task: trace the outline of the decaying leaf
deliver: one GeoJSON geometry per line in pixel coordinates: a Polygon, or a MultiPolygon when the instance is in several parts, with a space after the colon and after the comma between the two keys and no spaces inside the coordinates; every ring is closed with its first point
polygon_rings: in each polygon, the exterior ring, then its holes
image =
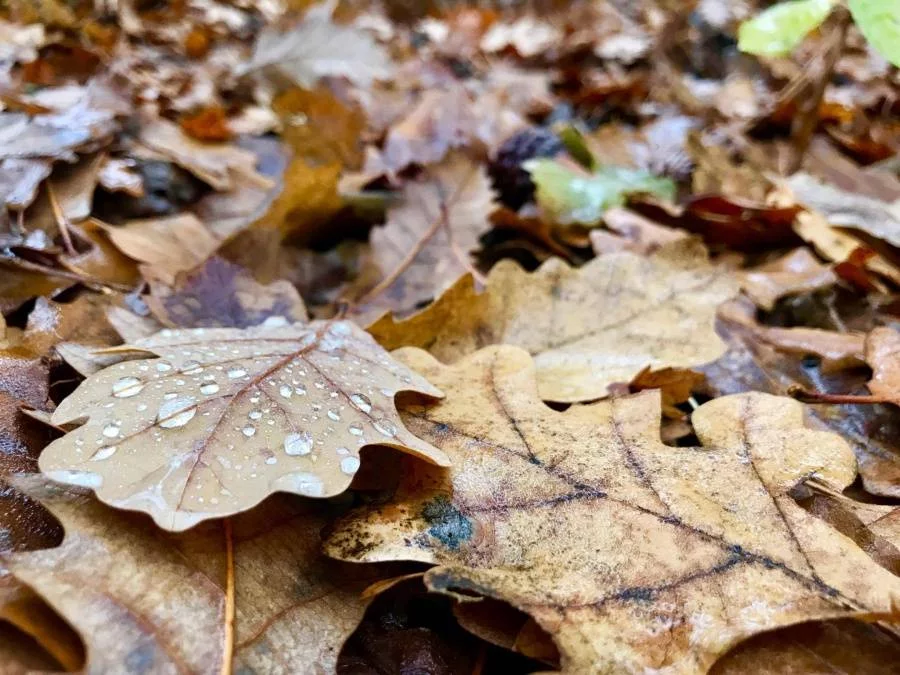
{"type": "Polygon", "coordinates": [[[451,363],[485,345],[506,343],[526,348],[535,358],[541,395],[544,400],[571,402],[594,400],[607,395],[606,387],[613,382],[627,382],[645,367],[688,367],[716,359],[725,349],[713,328],[716,307],[737,291],[728,271],[710,265],[701,244],[689,239],[666,247],[650,258],[624,252],[598,257],[577,270],[554,258],[530,275],[512,261],[501,261],[491,270],[484,293],[476,293],[472,277],[464,277],[427,309],[403,321],[384,316],[368,329],[388,350],[407,345],[426,348],[439,359],[451,363]]]}
{"type": "Polygon", "coordinates": [[[699,407],[692,419],[703,448],[674,448],[658,440],[659,397],[651,392],[554,413],[540,402],[532,358],[519,348],[497,347],[480,351],[454,367],[443,366],[420,350],[407,350],[397,355],[445,389],[448,398],[432,406],[411,407],[404,415],[408,425],[447,451],[454,463],[450,471],[410,470],[390,505],[360,509],[341,521],[325,543],[326,553],[344,560],[369,561],[407,559],[437,564],[424,577],[433,591],[466,593],[502,599],[532,616],[560,647],[563,672],[705,672],[730,646],[754,634],[803,621],[889,611],[900,580],[876,564],[848,539],[799,507],[788,494],[795,483],[810,476],[841,491],[855,478],[855,459],[841,437],[804,428],[802,403],[761,393],[724,397],[699,407]]]}
{"type": "Polygon", "coordinates": [[[42,472],[57,481],[93,488],[101,500],[116,507],[147,512],[163,528],[179,532],[205,520],[245,511],[276,490],[322,498],[344,492],[360,465],[359,448],[375,442],[411,452],[429,461],[446,464],[445,454],[410,434],[400,422],[392,401],[399,390],[439,396],[440,392],[417,374],[393,360],[363,331],[347,321],[286,325],[283,321],[243,330],[231,328],[167,330],[118,350],[159,357],[125,361],[90,377],[52,413],[53,425],[87,421],[46,448],[38,461],[42,472]]]}
{"type": "Polygon", "coordinates": [[[375,80],[388,78],[394,68],[388,55],[369,34],[351,26],[342,26],[332,22],[332,13],[336,4],[335,0],[330,0],[310,8],[296,27],[284,32],[269,29],[261,34],[250,61],[244,68],[246,72],[272,65],[300,86],[311,88],[323,77],[330,76],[345,77],[360,86],[368,86],[375,80]]]}
{"type": "Polygon", "coordinates": [[[373,276],[380,280],[376,287],[357,289],[363,295],[359,310],[363,321],[375,318],[387,310],[408,311],[436,296],[471,268],[470,252],[478,246],[478,238],[490,228],[489,214],[493,209],[494,194],[484,168],[465,155],[455,154],[430,169],[424,180],[408,183],[404,188],[401,205],[389,210],[386,225],[373,231],[371,237],[373,263],[379,272],[373,276]]]}
{"type": "Polygon", "coordinates": [[[148,306],[156,317],[167,326],[180,328],[225,327],[244,328],[260,324],[273,317],[281,317],[292,323],[309,319],[302,299],[294,286],[286,281],[277,281],[267,285],[259,284],[248,271],[217,256],[213,256],[174,287],[151,281],[151,294],[147,299],[148,306]]]}
{"type": "Polygon", "coordinates": [[[66,536],[59,547],[9,556],[7,562],[14,577],[35,590],[79,632],[87,645],[86,672],[136,672],[159,673],[278,672],[315,673],[334,670],[339,648],[361,619],[366,603],[359,593],[374,576],[372,570],[354,570],[323,559],[319,552],[319,531],[325,523],[324,512],[313,504],[278,498],[234,519],[226,531],[220,523],[207,524],[185,536],[156,532],[142,516],[115,511],[96,502],[84,491],[52,485],[36,476],[18,482],[21,487],[47,507],[63,524],[66,536]],[[233,579],[234,625],[231,636],[226,611],[227,575],[233,579]],[[229,572],[229,545],[233,552],[233,565],[229,572]],[[224,659],[232,660],[231,668],[222,668],[224,659]]]}

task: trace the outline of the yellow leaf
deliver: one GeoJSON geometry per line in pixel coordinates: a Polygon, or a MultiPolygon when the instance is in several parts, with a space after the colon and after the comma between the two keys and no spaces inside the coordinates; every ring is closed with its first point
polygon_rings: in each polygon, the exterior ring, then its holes
{"type": "Polygon", "coordinates": [[[501,261],[491,270],[484,293],[477,294],[471,277],[463,277],[430,307],[402,322],[384,316],[368,329],[388,350],[403,346],[425,347],[441,361],[454,361],[484,345],[505,343],[524,347],[535,357],[542,399],[563,402],[588,401],[606,396],[609,383],[630,381],[643,367],[688,367],[711,361],[723,353],[724,345],[714,332],[715,308],[735,293],[735,284],[726,271],[708,264],[703,246],[694,241],[684,241],[662,248],[655,256],[647,257],[622,252],[599,257],[577,270],[554,258],[530,275],[512,261],[501,261]]]}

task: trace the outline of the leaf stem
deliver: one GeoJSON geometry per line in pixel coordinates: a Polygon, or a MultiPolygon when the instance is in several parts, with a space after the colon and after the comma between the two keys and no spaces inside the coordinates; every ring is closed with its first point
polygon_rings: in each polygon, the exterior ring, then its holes
{"type": "Polygon", "coordinates": [[[232,527],[230,518],[225,518],[223,522],[223,529],[225,542],[226,566],[225,608],[224,627],[224,644],[221,675],[231,675],[232,671],[234,644],[235,592],[234,555],[232,527]]]}
{"type": "Polygon", "coordinates": [[[808,403],[839,404],[878,404],[887,402],[885,399],[877,396],[872,396],[845,394],[833,394],[808,390],[798,385],[792,385],[788,390],[788,394],[794,398],[803,402],[808,403]]]}

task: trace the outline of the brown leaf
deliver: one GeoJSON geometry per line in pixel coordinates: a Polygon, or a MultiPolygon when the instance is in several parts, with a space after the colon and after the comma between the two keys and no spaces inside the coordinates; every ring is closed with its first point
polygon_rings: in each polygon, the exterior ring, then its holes
{"type": "Polygon", "coordinates": [[[554,639],[561,652],[563,672],[626,672],[668,668],[673,672],[705,672],[729,647],[754,634],[806,620],[846,617],[889,608],[900,581],[875,563],[853,543],[796,505],[787,493],[797,481],[810,475],[840,491],[855,479],[855,463],[850,449],[837,435],[805,429],[802,403],[761,394],[726,397],[701,405],[692,418],[703,448],[674,448],[660,443],[654,422],[660,415],[658,395],[647,393],[556,413],[539,402],[534,366],[526,351],[505,346],[482,350],[456,366],[447,368],[417,349],[399,355],[445,388],[447,399],[432,406],[411,407],[405,414],[409,425],[444,448],[454,461],[450,471],[410,472],[390,505],[364,508],[341,520],[324,544],[327,554],[346,560],[369,561],[408,559],[437,564],[424,575],[429,588],[446,593],[461,592],[505,600],[533,617],[554,639]]]}
{"type": "Polygon", "coordinates": [[[494,206],[494,194],[484,167],[463,155],[453,155],[437,166],[431,168],[423,180],[407,183],[403,192],[403,203],[389,210],[386,226],[372,230],[371,239],[373,264],[378,269],[380,281],[375,288],[355,288],[357,293],[365,291],[357,309],[362,322],[373,319],[387,310],[407,311],[436,296],[471,268],[469,253],[478,246],[478,238],[490,228],[489,216],[494,206]]]}
{"type": "Polygon", "coordinates": [[[211,106],[202,109],[193,114],[184,116],[180,120],[180,125],[183,131],[193,138],[205,142],[222,142],[230,140],[233,134],[228,125],[228,120],[224,109],[219,106],[211,106]]]}
{"type": "Polygon", "coordinates": [[[196,216],[187,213],[168,217],[133,220],[121,226],[103,225],[104,231],[116,247],[126,255],[144,264],[146,272],[151,276],[169,285],[174,284],[178,274],[191,270],[201,265],[217,250],[221,242],[196,216]]]}
{"type": "Polygon", "coordinates": [[[617,253],[597,258],[577,270],[554,258],[530,275],[511,261],[501,261],[491,270],[484,293],[476,293],[471,277],[463,277],[429,308],[403,321],[384,316],[368,329],[388,350],[405,345],[426,348],[444,362],[453,362],[485,345],[503,343],[524,346],[536,359],[541,396],[546,400],[574,403],[606,397],[608,384],[628,381],[648,365],[654,367],[687,367],[715,359],[725,350],[713,328],[716,306],[734,294],[736,287],[726,270],[709,265],[703,247],[693,240],[671,245],[649,258],[629,253],[617,253]]]}
{"type": "Polygon", "coordinates": [[[207,261],[197,270],[188,275],[173,287],[159,282],[150,281],[151,294],[146,300],[151,311],[165,326],[183,328],[220,327],[244,328],[260,324],[271,318],[279,317],[291,323],[308,320],[308,316],[302,299],[295,288],[286,281],[277,281],[265,286],[257,282],[248,271],[215,255],[207,261]]]}
{"type": "Polygon", "coordinates": [[[666,227],[624,208],[615,207],[606,211],[603,216],[603,223],[612,233],[605,230],[592,229],[589,234],[592,248],[597,255],[621,251],[630,251],[644,255],[650,255],[662,247],[672,242],[685,239],[688,235],[681,230],[666,227]]]}
{"type": "Polygon", "coordinates": [[[867,385],[872,394],[900,406],[900,332],[890,327],[879,327],[870,332],[865,339],[865,360],[873,370],[873,377],[867,385]]]}
{"type": "Polygon", "coordinates": [[[8,208],[14,210],[21,210],[29,206],[36,198],[38,189],[44,179],[50,175],[52,164],[50,160],[40,159],[7,158],[0,161],[0,201],[8,208]]]}
{"type": "Polygon", "coordinates": [[[647,390],[659,389],[662,408],[664,416],[674,419],[680,419],[686,416],[675,406],[687,402],[691,396],[705,381],[705,376],[701,373],[686,369],[676,368],[664,368],[660,370],[653,370],[648,366],[635,376],[628,385],[630,391],[636,393],[647,390]]]}
{"type": "Polygon", "coordinates": [[[392,401],[399,390],[437,396],[441,393],[416,374],[395,362],[363,331],[348,321],[288,325],[283,321],[242,330],[230,328],[166,330],[115,351],[154,355],[160,358],[124,361],[90,377],[54,411],[51,422],[56,426],[86,420],[80,427],[48,446],[39,459],[42,472],[57,481],[93,488],[101,500],[118,508],[145,511],[163,528],[179,532],[205,520],[246,511],[275,490],[313,497],[327,497],[344,492],[359,467],[359,448],[374,442],[398,448],[439,464],[447,463],[444,454],[411,435],[400,423],[392,401]]]}
{"type": "Polygon", "coordinates": [[[779,299],[788,295],[813,291],[829,287],[837,282],[837,278],[831,268],[821,264],[815,256],[806,248],[799,248],[781,258],[739,274],[743,291],[759,306],[768,311],[772,310],[779,299]]]}
{"type": "Polygon", "coordinates": [[[101,222],[94,219],[89,219],[70,228],[73,236],[84,240],[88,245],[87,250],[73,255],[67,254],[60,256],[60,263],[70,271],[87,279],[126,288],[133,288],[140,279],[138,267],[133,260],[124,254],[112,243],[101,222]]]}
{"type": "Polygon", "coordinates": [[[291,663],[290,672],[309,673],[334,669],[339,647],[359,622],[367,603],[358,596],[373,571],[357,571],[323,559],[319,553],[319,532],[325,522],[322,510],[312,503],[278,498],[234,519],[226,531],[219,523],[203,525],[185,536],[157,532],[143,517],[114,511],[89,498],[82,490],[60,488],[34,477],[21,481],[22,487],[58,516],[67,535],[59,547],[9,556],[9,567],[14,577],[34,589],[79,632],[87,645],[87,672],[121,672],[122,668],[147,672],[277,672],[291,663]],[[231,538],[235,615],[232,653],[226,653],[226,577],[229,573],[227,538],[231,538]],[[233,659],[229,669],[222,668],[224,658],[233,659]]]}

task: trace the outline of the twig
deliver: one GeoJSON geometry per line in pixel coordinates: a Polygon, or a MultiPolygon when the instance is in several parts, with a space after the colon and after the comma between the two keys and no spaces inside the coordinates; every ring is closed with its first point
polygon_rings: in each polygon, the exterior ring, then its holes
{"type": "Polygon", "coordinates": [[[51,183],[47,181],[47,192],[52,211],[58,227],[62,236],[63,242],[67,253],[72,256],[77,255],[69,230],[69,223],[57,199],[51,183]]]}
{"type": "Polygon", "coordinates": [[[798,385],[792,385],[788,390],[788,394],[794,398],[803,402],[808,403],[839,404],[864,404],[868,405],[885,403],[889,401],[881,397],[873,396],[842,394],[831,394],[823,392],[810,391],[798,385]]]}

